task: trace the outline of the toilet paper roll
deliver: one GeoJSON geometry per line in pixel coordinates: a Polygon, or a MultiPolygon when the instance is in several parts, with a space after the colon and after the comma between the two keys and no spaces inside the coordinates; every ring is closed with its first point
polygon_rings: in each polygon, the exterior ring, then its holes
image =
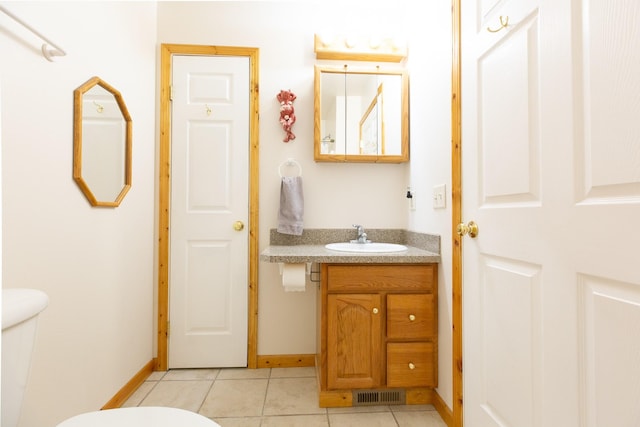
{"type": "Polygon", "coordinates": [[[282,271],[282,282],[285,292],[300,291],[305,291],[306,279],[306,263],[300,263],[298,264],[284,264],[282,271]]]}

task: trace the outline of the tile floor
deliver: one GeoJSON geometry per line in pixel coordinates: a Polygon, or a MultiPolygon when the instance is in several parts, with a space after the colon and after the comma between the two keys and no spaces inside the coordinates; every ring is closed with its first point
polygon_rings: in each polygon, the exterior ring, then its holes
{"type": "Polygon", "coordinates": [[[318,397],[314,367],[298,368],[232,369],[201,369],[171,370],[167,372],[154,372],[125,403],[123,407],[140,406],[169,406],[194,411],[212,419],[223,427],[359,427],[447,427],[432,405],[400,405],[347,408],[319,408],[318,397]]]}

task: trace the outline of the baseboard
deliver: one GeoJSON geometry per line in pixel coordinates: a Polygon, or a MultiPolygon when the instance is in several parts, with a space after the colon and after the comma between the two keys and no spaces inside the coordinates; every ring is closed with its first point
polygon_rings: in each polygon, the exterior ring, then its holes
{"type": "Polygon", "coordinates": [[[152,373],[156,364],[156,360],[152,359],[121,388],[101,409],[104,410],[118,408],[125,402],[152,373]]]}
{"type": "Polygon", "coordinates": [[[311,367],[315,366],[315,354],[300,354],[296,355],[257,355],[257,368],[273,368],[296,367],[311,367]]]}
{"type": "Polygon", "coordinates": [[[452,411],[437,392],[438,391],[434,391],[432,399],[432,403],[435,408],[447,426],[452,427],[453,425],[453,416],[452,411]]]}

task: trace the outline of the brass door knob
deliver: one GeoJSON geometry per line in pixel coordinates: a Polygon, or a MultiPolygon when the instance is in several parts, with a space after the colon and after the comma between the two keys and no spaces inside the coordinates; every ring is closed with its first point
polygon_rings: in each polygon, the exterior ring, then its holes
{"type": "Polygon", "coordinates": [[[468,234],[471,238],[475,238],[478,234],[478,225],[473,221],[471,221],[466,224],[462,223],[458,224],[457,229],[457,233],[459,236],[463,236],[468,234]]]}
{"type": "Polygon", "coordinates": [[[408,365],[408,366],[410,370],[414,370],[415,368],[415,364],[414,364],[410,362],[408,365]]]}
{"type": "Polygon", "coordinates": [[[411,313],[408,317],[410,321],[415,321],[416,317],[416,316],[412,314],[411,313]]]}
{"type": "Polygon", "coordinates": [[[374,313],[372,314],[378,314],[379,311],[378,308],[373,308],[372,312],[374,313]]]}
{"type": "Polygon", "coordinates": [[[235,221],[233,225],[234,230],[239,231],[243,230],[244,228],[244,223],[241,221],[235,221]]]}

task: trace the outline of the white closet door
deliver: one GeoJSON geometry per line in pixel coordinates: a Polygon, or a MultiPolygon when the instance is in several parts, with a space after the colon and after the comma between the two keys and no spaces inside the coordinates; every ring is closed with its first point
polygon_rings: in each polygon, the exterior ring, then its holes
{"type": "Polygon", "coordinates": [[[170,303],[169,368],[203,367],[242,367],[247,365],[248,315],[248,249],[249,101],[249,58],[218,56],[186,56],[174,55],[172,67],[172,98],[170,252],[170,303]],[[246,226],[240,230],[233,228],[238,221],[246,226]]]}

